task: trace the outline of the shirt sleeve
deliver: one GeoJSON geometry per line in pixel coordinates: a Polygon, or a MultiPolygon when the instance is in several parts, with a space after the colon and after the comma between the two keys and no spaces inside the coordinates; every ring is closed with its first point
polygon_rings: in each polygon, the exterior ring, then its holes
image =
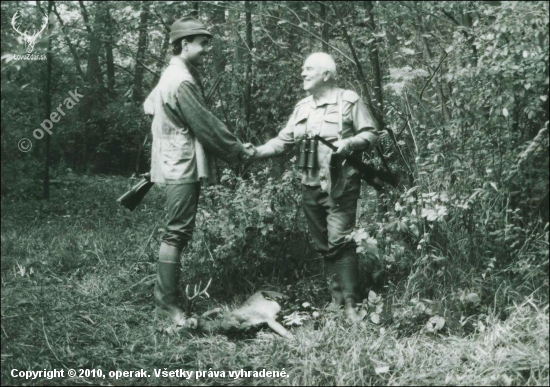
{"type": "Polygon", "coordinates": [[[222,122],[207,109],[197,87],[190,82],[185,81],[180,84],[174,100],[166,102],[167,107],[170,112],[180,118],[180,120],[186,123],[198,140],[210,154],[223,159],[228,162],[234,162],[243,149],[242,143],[232,134],[222,122]]]}
{"type": "Polygon", "coordinates": [[[291,150],[294,146],[294,128],[293,119],[295,115],[295,111],[291,116],[285,127],[279,133],[277,137],[270,140],[266,143],[273,147],[275,154],[285,153],[291,150]]]}
{"type": "Polygon", "coordinates": [[[356,150],[361,150],[366,148],[370,144],[375,147],[378,144],[379,136],[374,124],[374,122],[366,106],[363,101],[359,100],[353,104],[350,110],[351,119],[352,119],[356,136],[354,136],[352,140],[353,148],[356,150]],[[360,145],[364,142],[364,146],[360,145]]]}

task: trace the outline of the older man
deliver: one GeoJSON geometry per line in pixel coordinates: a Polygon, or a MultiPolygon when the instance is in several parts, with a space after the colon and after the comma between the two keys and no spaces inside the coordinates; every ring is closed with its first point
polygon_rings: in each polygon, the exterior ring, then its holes
{"type": "Polygon", "coordinates": [[[354,322],[358,318],[355,309],[358,293],[358,265],[354,241],[345,239],[355,227],[357,202],[360,195],[360,178],[358,172],[344,161],[343,157],[362,152],[378,142],[378,137],[371,117],[365,105],[355,92],[338,88],[335,83],[336,65],[332,57],[325,53],[314,53],[305,61],[301,75],[304,81],[303,88],[311,95],[298,102],[285,128],[280,131],[277,137],[254,149],[256,153],[251,157],[259,159],[271,157],[288,151],[299,143],[298,166],[302,174],[303,207],[316,250],[323,255],[326,268],[331,280],[332,305],[337,307],[344,306],[347,317],[354,322]],[[314,140],[314,135],[319,135],[339,148],[333,153],[327,146],[314,140]]]}
{"type": "Polygon", "coordinates": [[[152,126],[153,139],[152,150],[151,181],[166,184],[168,219],[167,227],[160,246],[157,276],[154,294],[158,312],[171,318],[174,323],[183,324],[186,319],[180,305],[178,285],[181,268],[180,255],[191,238],[194,227],[200,190],[200,178],[207,179],[212,177],[210,155],[215,155],[229,162],[239,159],[247,160],[252,152],[244,147],[240,141],[207,109],[197,68],[202,65],[204,58],[208,51],[209,40],[212,36],[201,22],[188,16],[173,23],[170,34],[174,57],[162,75],[158,84],[144,103],[145,113],[154,115],[152,126]]]}

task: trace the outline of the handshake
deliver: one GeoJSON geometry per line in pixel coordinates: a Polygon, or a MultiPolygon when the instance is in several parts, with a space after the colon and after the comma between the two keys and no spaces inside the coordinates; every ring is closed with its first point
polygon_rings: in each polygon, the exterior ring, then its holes
{"type": "MultiPolygon", "coordinates": [[[[247,144],[243,144],[243,149],[239,157],[243,161],[255,160],[260,159],[268,158],[276,155],[275,149],[269,144],[267,144],[256,147],[250,143],[245,143],[247,144]]],[[[333,144],[335,148],[334,154],[344,157],[350,156],[353,151],[351,139],[345,139],[337,141],[333,144]]]]}
{"type": "Polygon", "coordinates": [[[276,155],[276,151],[271,145],[267,144],[260,146],[256,147],[250,143],[245,143],[247,144],[243,144],[243,150],[239,156],[242,161],[245,161],[261,159],[271,157],[276,155]]]}

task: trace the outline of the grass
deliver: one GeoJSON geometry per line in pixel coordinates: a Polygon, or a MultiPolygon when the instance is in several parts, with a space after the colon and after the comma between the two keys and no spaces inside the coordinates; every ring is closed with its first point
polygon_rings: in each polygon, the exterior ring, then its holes
{"type": "MultiPolygon", "coordinates": [[[[107,385],[361,385],[549,385],[549,314],[547,289],[531,294],[514,294],[511,287],[503,286],[496,291],[495,300],[510,300],[507,304],[500,301],[481,305],[470,318],[470,331],[458,333],[449,329],[431,334],[421,322],[406,330],[391,314],[397,304],[405,305],[419,290],[406,283],[382,294],[387,317],[378,325],[367,319],[356,325],[347,323],[341,314],[322,309],[328,294],[318,272],[313,271],[308,279],[289,279],[295,290],[319,308],[322,316],[292,329],[296,342],[288,342],[266,330],[254,336],[238,338],[221,335],[200,335],[190,332],[173,335],[162,333],[163,322],[154,317],[152,293],[159,233],[163,217],[163,199],[161,190],[155,187],[134,214],[115,204],[115,199],[128,188],[128,181],[119,178],[70,176],[52,190],[52,199],[48,202],[11,195],[2,199],[2,362],[1,385],[67,385],[82,384],[107,385]],[[101,369],[105,375],[110,371],[146,370],[152,377],[96,378],[92,377],[25,380],[11,376],[12,369],[24,371],[83,369],[101,369]],[[285,371],[289,377],[265,378],[229,378],[228,371],[262,371],[285,371]],[[154,370],[205,371],[205,377],[155,377],[154,370]],[[226,371],[225,377],[207,376],[209,371],[226,371]],[[306,289],[318,289],[312,295],[306,289]]],[[[223,281],[213,281],[211,299],[199,301],[195,308],[200,312],[215,306],[234,307],[250,294],[224,294],[223,281]]],[[[183,283],[196,283],[198,269],[190,264],[185,266],[183,283]]],[[[437,284],[437,292],[451,294],[454,289],[437,284]]],[[[286,283],[272,283],[273,287],[281,289],[286,283]]]]}

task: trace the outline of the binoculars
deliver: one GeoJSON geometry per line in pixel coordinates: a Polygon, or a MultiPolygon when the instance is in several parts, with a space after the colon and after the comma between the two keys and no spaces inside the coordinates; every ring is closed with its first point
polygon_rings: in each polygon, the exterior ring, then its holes
{"type": "Polygon", "coordinates": [[[317,154],[318,140],[313,138],[309,135],[305,135],[300,142],[299,153],[297,160],[297,165],[298,169],[304,170],[309,169],[313,169],[317,168],[317,154]]]}

